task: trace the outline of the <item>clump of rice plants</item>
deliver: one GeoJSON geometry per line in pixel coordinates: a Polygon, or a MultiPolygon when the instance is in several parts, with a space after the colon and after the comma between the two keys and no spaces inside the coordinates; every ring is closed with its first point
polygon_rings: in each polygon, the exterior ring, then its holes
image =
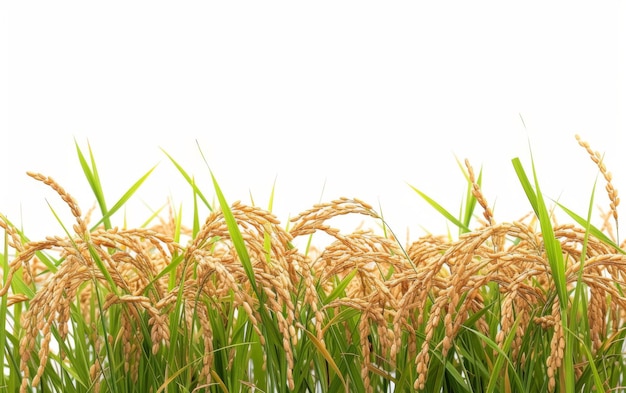
{"type": "Polygon", "coordinates": [[[610,203],[602,229],[591,224],[594,191],[585,218],[557,203],[573,222],[557,224],[547,206],[533,167],[530,176],[518,158],[512,162],[533,213],[515,222],[498,223],[481,188],[482,171],[477,177],[469,161],[462,163],[469,187],[461,216],[457,218],[419,189],[414,190],[459,228],[459,237],[427,235],[402,245],[378,213],[364,201],[354,198],[341,198],[314,206],[283,224],[267,210],[238,202],[228,203],[211,172],[217,202],[212,206],[185,170],[167,154],[193,190],[193,222],[183,223],[180,211],[153,218],[148,225],[130,229],[114,227],[111,219],[153,171],[140,178],[111,209],[107,208],[92,152],[87,158],[77,144],[78,157],[101,210],[96,223],[94,211],[85,215],[73,197],[52,178],[35,172],[28,175],[56,191],[73,214],[74,223],[64,223],[67,236],[32,240],[8,219],[0,215],[6,245],[1,253],[0,312],[1,371],[0,391],[15,392],[399,392],[567,392],[616,391],[623,389],[626,364],[624,357],[626,256],[618,239],[618,194],[600,155],[577,136],[604,178],[610,203]],[[333,218],[345,215],[360,216],[374,228],[345,233],[333,226],[333,218]],[[325,248],[313,245],[317,233],[325,233],[333,240],[325,248]],[[201,221],[197,204],[204,203],[211,212],[201,221]],[[305,249],[296,248],[297,240],[304,239],[305,249]],[[482,210],[482,219],[474,213],[478,205],[482,210]]]}

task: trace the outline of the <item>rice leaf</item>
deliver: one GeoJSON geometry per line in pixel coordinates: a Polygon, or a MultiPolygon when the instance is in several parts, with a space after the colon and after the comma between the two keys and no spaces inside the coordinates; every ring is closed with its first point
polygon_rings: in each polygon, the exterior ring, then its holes
{"type": "Polygon", "coordinates": [[[308,338],[322,356],[338,378],[339,378],[346,392],[350,390],[347,383],[332,356],[323,343],[319,341],[316,335],[305,329],[304,331],[308,338]]]}
{"type": "Polygon", "coordinates": [[[225,198],[212,171],[211,176],[215,190],[223,216],[227,226],[231,240],[246,274],[255,293],[258,295],[259,299],[263,299],[263,293],[258,290],[251,261],[242,235],[240,231],[236,220],[225,198]]]}
{"type": "Polygon", "coordinates": [[[557,202],[556,201],[556,205],[560,207],[560,208],[580,225],[585,228],[587,228],[587,231],[594,237],[598,239],[607,245],[613,248],[618,252],[622,254],[626,254],[626,251],[621,248],[618,244],[613,241],[599,229],[592,224],[587,220],[578,215],[574,212],[563,205],[557,202]]]}
{"type": "Polygon", "coordinates": [[[470,231],[469,227],[462,222],[451,214],[447,210],[434,200],[421,191],[415,187],[409,184],[409,186],[429,204],[436,210],[451,222],[462,230],[466,232],[470,231]]]}
{"type": "MultiPolygon", "coordinates": [[[[517,317],[510,329],[508,334],[501,348],[494,342],[490,339],[482,335],[484,341],[494,350],[498,353],[498,355],[491,371],[491,377],[488,383],[486,393],[491,393],[495,391],[497,383],[501,381],[501,370],[506,360],[509,366],[513,366],[511,361],[507,354],[515,337],[515,333],[522,318],[517,317]]],[[[522,385],[518,378],[513,379],[517,382],[517,390],[522,385]]],[[[513,375],[517,377],[517,374],[513,375]]],[[[476,333],[480,335],[477,331],[476,333]]]]}
{"type": "MultiPolygon", "coordinates": [[[[465,206],[461,209],[460,216],[465,227],[469,228],[474,212],[477,201],[473,193],[473,185],[470,181],[469,174],[468,174],[464,165],[456,155],[455,159],[467,182],[467,188],[465,198],[465,206]]],[[[477,180],[477,184],[481,185],[482,181],[482,166],[477,180]]],[[[470,231],[460,228],[461,233],[469,232],[470,231]]]]}
{"type": "Polygon", "coordinates": [[[126,203],[156,168],[156,166],[154,166],[134,183],[122,196],[114,205],[111,209],[102,211],[103,215],[101,219],[92,226],[91,231],[98,227],[102,223],[104,223],[106,229],[111,229],[111,224],[109,218],[114,214],[122,207],[126,204],[126,203]]]}
{"type": "Polygon", "coordinates": [[[75,139],[75,144],[80,164],[93,192],[97,202],[103,215],[103,221],[106,229],[111,229],[111,223],[107,215],[108,210],[106,204],[101,182],[99,176],[94,156],[91,147],[88,142],[88,147],[91,165],[87,161],[76,140],[75,139]]]}
{"type": "MultiPolygon", "coordinates": [[[[538,217],[544,246],[550,268],[550,273],[555,285],[561,310],[561,322],[564,329],[568,329],[568,315],[569,301],[567,293],[567,286],[565,274],[565,263],[560,242],[556,239],[552,225],[550,216],[546,207],[543,196],[540,190],[538,178],[531,152],[531,163],[534,181],[534,191],[518,159],[514,159],[514,165],[519,178],[530,202],[538,217]]],[[[573,393],[574,385],[574,377],[573,362],[571,354],[571,345],[566,345],[561,376],[565,382],[564,388],[567,393],[573,393]]]]}
{"type": "Polygon", "coordinates": [[[178,170],[194,191],[194,193],[198,195],[202,200],[207,208],[211,211],[213,210],[211,205],[201,191],[197,186],[192,178],[176,160],[168,153],[163,149],[161,149],[163,152],[169,159],[178,170]]]}

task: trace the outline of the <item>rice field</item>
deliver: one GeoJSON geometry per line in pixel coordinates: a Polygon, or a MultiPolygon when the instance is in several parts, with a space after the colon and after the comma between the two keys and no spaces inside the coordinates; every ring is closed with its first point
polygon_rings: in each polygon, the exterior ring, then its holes
{"type": "Polygon", "coordinates": [[[360,199],[341,198],[318,204],[283,223],[264,208],[226,200],[212,172],[214,205],[173,157],[167,155],[193,191],[194,218],[188,222],[171,206],[150,217],[147,224],[133,228],[113,226],[114,216],[150,174],[141,177],[115,205],[107,209],[93,154],[76,147],[79,160],[99,206],[85,213],[67,189],[45,174],[29,173],[30,177],[55,190],[75,219],[63,224],[67,234],[33,241],[3,215],[0,219],[6,246],[1,251],[0,324],[1,392],[571,392],[625,391],[624,338],[626,334],[626,257],[619,239],[618,212],[619,196],[600,154],[577,136],[597,170],[610,204],[601,210],[594,203],[595,189],[590,191],[589,210],[582,215],[559,204],[547,204],[533,166],[526,169],[518,158],[512,162],[532,212],[513,222],[498,222],[481,187],[482,172],[476,174],[469,161],[462,162],[468,190],[460,214],[454,215],[418,188],[412,189],[456,227],[459,234],[428,235],[402,243],[374,208],[360,199]],[[358,217],[365,224],[349,234],[333,225],[342,216],[358,217]],[[571,219],[565,223],[555,220],[554,210],[562,211],[571,219]],[[332,241],[320,247],[315,241],[322,234],[332,241]],[[590,224],[599,209],[603,226],[590,224]],[[210,215],[200,218],[199,206],[209,207],[210,215]]]}

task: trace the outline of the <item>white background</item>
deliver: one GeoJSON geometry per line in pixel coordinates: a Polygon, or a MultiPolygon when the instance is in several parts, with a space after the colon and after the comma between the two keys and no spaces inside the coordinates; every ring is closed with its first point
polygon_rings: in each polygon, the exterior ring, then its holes
{"type": "MultiPolygon", "coordinates": [[[[618,190],[626,192],[625,123],[626,15],[622,1],[556,2],[355,2],[333,1],[301,2],[114,2],[96,4],[90,2],[10,3],[0,6],[0,35],[0,210],[34,239],[62,233],[46,202],[70,225],[69,211],[48,188],[24,175],[29,170],[53,177],[77,199],[84,212],[95,203],[78,162],[74,140],[85,150],[90,142],[110,206],[150,167],[159,165],[126,210],[129,226],[141,225],[151,211],[171,199],[187,213],[192,209],[191,190],[159,148],[171,154],[196,180],[209,198],[214,196],[209,173],[199,154],[199,144],[228,201],[240,200],[266,207],[275,180],[274,212],[282,222],[317,203],[342,196],[357,197],[381,209],[400,238],[446,232],[446,221],[412,191],[409,184],[421,189],[456,214],[465,191],[465,182],[454,158],[469,158],[477,171],[483,166],[485,196],[495,208],[496,222],[517,219],[530,210],[510,161],[519,156],[530,171],[529,141],[545,193],[584,215],[597,170],[573,137],[578,133],[604,154],[618,190]]],[[[608,207],[600,178],[597,203],[608,207]]],[[[122,226],[124,211],[113,220],[122,226]]]]}

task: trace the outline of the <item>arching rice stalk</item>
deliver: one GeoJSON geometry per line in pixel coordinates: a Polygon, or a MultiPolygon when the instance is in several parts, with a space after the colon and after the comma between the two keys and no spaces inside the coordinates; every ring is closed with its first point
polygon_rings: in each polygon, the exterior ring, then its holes
{"type": "MultiPolygon", "coordinates": [[[[78,290],[86,284],[97,285],[104,294],[125,293],[129,296],[142,296],[139,305],[150,314],[154,332],[153,339],[160,335],[165,317],[154,314],[154,308],[147,308],[147,302],[156,303],[163,291],[156,282],[152,281],[159,268],[170,259],[169,254],[159,243],[169,243],[170,240],[148,230],[136,230],[121,232],[112,230],[107,232],[97,231],[86,242],[79,238],[72,239],[50,238],[45,242],[32,243],[25,246],[28,251],[21,254],[14,260],[16,266],[32,258],[35,251],[59,249],[63,261],[59,266],[57,272],[39,289],[22,318],[22,324],[27,333],[20,343],[21,369],[24,374],[22,390],[26,390],[28,377],[28,361],[37,336],[40,331],[44,338],[41,344],[39,369],[33,379],[32,386],[37,386],[48,356],[49,345],[51,338],[51,325],[55,323],[62,340],[67,334],[71,303],[76,300],[84,302],[88,301],[88,297],[82,297],[78,290]],[[94,255],[101,258],[106,269],[106,273],[101,271],[93,259],[94,255]]],[[[88,312],[85,316],[86,323],[94,323],[97,321],[88,321],[88,312]]]]}
{"type": "MultiPolygon", "coordinates": [[[[483,307],[479,290],[489,282],[497,282],[504,293],[512,292],[511,302],[519,296],[526,296],[527,292],[534,293],[534,297],[540,296],[528,284],[525,291],[520,291],[520,284],[533,278],[526,276],[530,270],[540,276],[547,276],[546,271],[547,262],[528,253],[520,253],[519,245],[522,241],[529,245],[536,244],[537,238],[531,229],[519,223],[504,223],[484,228],[461,236],[459,240],[453,243],[439,259],[431,263],[432,272],[440,271],[446,265],[451,274],[445,277],[440,294],[435,300],[430,310],[430,315],[424,330],[424,340],[415,359],[418,376],[413,387],[418,390],[424,390],[430,357],[430,346],[436,329],[443,317],[445,335],[441,344],[442,355],[446,357],[461,326],[468,317],[473,305],[475,311],[483,307]],[[505,237],[516,238],[520,242],[509,250],[505,249],[500,252],[494,252],[493,244],[502,244],[505,237]],[[461,298],[465,299],[463,303],[459,303],[461,298]]],[[[424,307],[425,297],[419,304],[411,300],[412,312],[419,312],[424,307]],[[414,308],[417,304],[421,308],[414,308]]],[[[507,331],[510,326],[508,312],[505,307],[504,323],[502,327],[507,331]]],[[[404,298],[412,300],[415,295],[408,292],[404,298]]],[[[408,309],[404,315],[410,314],[408,309]]],[[[539,247],[533,246],[531,250],[539,247]]],[[[433,273],[426,277],[432,277],[433,273]]]]}
{"type": "MultiPolygon", "coordinates": [[[[38,385],[48,359],[52,337],[52,326],[55,325],[61,340],[65,339],[69,333],[68,324],[71,304],[76,300],[85,301],[78,291],[87,284],[100,286],[105,294],[119,294],[120,290],[131,296],[139,296],[148,291],[148,297],[141,297],[141,306],[145,309],[152,300],[157,300],[162,293],[157,286],[151,285],[153,278],[171,259],[171,254],[176,247],[169,238],[152,231],[139,229],[128,231],[108,230],[89,233],[79,207],[72,196],[68,193],[51,178],[35,173],[27,173],[32,177],[46,184],[56,191],[69,207],[76,221],[73,227],[76,236],[71,239],[52,237],[40,242],[31,242],[21,245],[15,231],[2,219],[3,225],[11,236],[11,244],[19,252],[9,265],[7,285],[0,290],[0,296],[7,293],[12,276],[22,266],[29,276],[34,276],[30,266],[37,252],[56,250],[60,253],[62,263],[58,266],[58,270],[48,278],[30,301],[29,307],[23,315],[21,323],[25,333],[20,342],[20,369],[23,375],[20,392],[27,391],[30,379],[29,362],[39,333],[43,336],[38,354],[39,364],[30,384],[34,387],[38,385]],[[95,263],[94,258],[101,259],[102,264],[95,263]],[[102,266],[106,271],[99,270],[102,266]]],[[[151,319],[156,332],[162,332],[163,317],[153,313],[155,309],[151,306],[146,309],[154,314],[151,319]]]]}
{"type": "MultiPolygon", "coordinates": [[[[393,356],[389,356],[395,341],[391,324],[398,306],[397,302],[402,294],[402,281],[395,278],[414,267],[396,241],[376,235],[369,231],[359,231],[346,235],[329,225],[327,221],[340,215],[351,214],[359,214],[380,219],[370,206],[359,200],[343,198],[325,204],[320,204],[292,219],[295,223],[290,232],[294,237],[313,234],[317,231],[325,232],[336,239],[319,254],[312,263],[313,269],[322,289],[329,293],[334,289],[334,284],[353,272],[355,276],[348,284],[345,290],[345,297],[339,298],[324,306],[324,310],[344,306],[359,310],[361,314],[359,321],[359,345],[362,357],[361,374],[366,391],[371,391],[370,378],[371,367],[378,367],[372,364],[371,354],[370,329],[376,325],[378,344],[376,355],[380,361],[384,359],[385,367],[394,363],[393,356]]],[[[321,321],[322,316],[316,316],[316,320],[321,321]]],[[[350,333],[346,331],[346,337],[351,337],[350,333]]]]}
{"type": "MultiPolygon", "coordinates": [[[[197,290],[209,298],[225,294],[218,291],[225,287],[234,294],[249,317],[260,339],[264,344],[264,337],[259,323],[260,315],[256,309],[262,304],[275,319],[279,330],[283,337],[283,348],[287,362],[288,385],[293,386],[293,370],[294,364],[292,346],[297,343],[296,316],[297,312],[293,297],[297,292],[303,274],[308,275],[309,266],[291,250],[292,237],[279,226],[279,221],[268,212],[236,202],[230,207],[241,232],[252,266],[256,283],[265,296],[263,300],[251,298],[252,288],[232,243],[228,229],[221,210],[209,215],[199,233],[185,252],[185,261],[180,267],[186,269],[185,276],[187,280],[193,279],[193,273],[200,264],[205,263],[206,267],[195,277],[197,290]],[[213,285],[208,275],[214,275],[220,280],[224,280],[225,285],[213,285]]],[[[309,279],[303,282],[309,293],[314,292],[313,280],[309,279]]],[[[205,361],[211,361],[210,355],[205,353],[205,361]]],[[[316,300],[308,295],[307,301],[316,300]]],[[[186,301],[196,301],[188,297],[186,301]]]]}
{"type": "Polygon", "coordinates": [[[319,257],[324,261],[316,266],[321,269],[316,275],[320,277],[320,281],[331,284],[343,278],[351,272],[355,270],[355,275],[346,288],[344,297],[335,300],[325,306],[324,310],[341,306],[348,306],[360,311],[361,315],[359,326],[359,341],[362,357],[361,374],[367,391],[370,391],[370,369],[372,365],[370,346],[373,344],[368,340],[371,327],[376,326],[379,345],[376,354],[380,359],[388,359],[383,366],[393,365],[393,359],[389,355],[393,342],[393,331],[391,325],[397,305],[397,291],[392,291],[388,281],[389,277],[393,278],[396,273],[411,268],[404,256],[398,254],[399,250],[397,244],[390,242],[386,239],[367,232],[357,232],[344,237],[348,242],[337,241],[330,245],[319,257]]]}

